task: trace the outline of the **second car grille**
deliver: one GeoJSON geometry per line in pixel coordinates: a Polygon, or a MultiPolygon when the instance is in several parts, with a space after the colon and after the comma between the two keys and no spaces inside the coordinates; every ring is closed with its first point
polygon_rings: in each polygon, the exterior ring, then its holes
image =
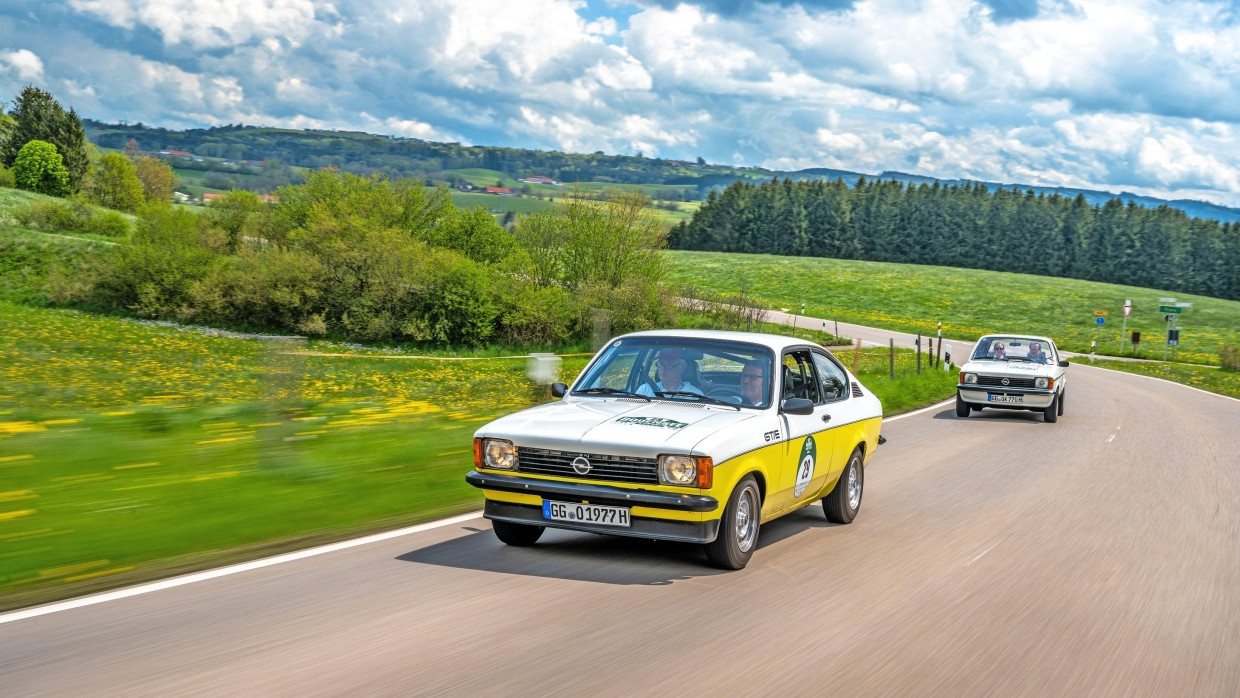
{"type": "Polygon", "coordinates": [[[1008,377],[1008,384],[1003,384],[1004,377],[978,375],[978,385],[1001,387],[1031,388],[1035,387],[1033,378],[1008,377]]]}
{"type": "Polygon", "coordinates": [[[654,459],[559,451],[518,447],[518,471],[528,473],[597,480],[604,480],[631,483],[658,484],[657,465],[654,459]],[[586,474],[578,474],[572,464],[577,457],[583,457],[589,461],[590,467],[586,474]]]}

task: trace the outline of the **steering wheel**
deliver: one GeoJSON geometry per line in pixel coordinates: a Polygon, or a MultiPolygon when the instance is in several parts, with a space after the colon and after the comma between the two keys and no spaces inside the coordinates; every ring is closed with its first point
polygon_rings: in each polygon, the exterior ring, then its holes
{"type": "Polygon", "coordinates": [[[739,404],[744,402],[744,398],[738,390],[728,387],[718,387],[710,389],[706,392],[706,396],[725,400],[739,404]]]}

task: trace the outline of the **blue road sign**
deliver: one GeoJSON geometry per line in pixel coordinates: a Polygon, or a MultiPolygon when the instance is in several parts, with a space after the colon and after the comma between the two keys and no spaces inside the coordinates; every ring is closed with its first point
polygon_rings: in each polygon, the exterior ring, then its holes
{"type": "Polygon", "coordinates": [[[1106,322],[1104,317],[1097,317],[1096,320],[1096,324],[1098,325],[1102,325],[1106,322]]]}

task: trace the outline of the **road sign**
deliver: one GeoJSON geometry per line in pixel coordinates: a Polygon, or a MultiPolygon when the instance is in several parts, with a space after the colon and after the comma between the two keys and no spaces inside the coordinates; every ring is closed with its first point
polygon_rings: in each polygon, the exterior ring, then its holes
{"type": "Polygon", "coordinates": [[[1172,297],[1160,297],[1159,300],[1160,303],[1172,303],[1176,302],[1176,298],[1172,297]]]}
{"type": "Polygon", "coordinates": [[[1096,318],[1096,324],[1099,325],[1103,325],[1105,322],[1105,317],[1100,316],[1096,318]]]}
{"type": "Polygon", "coordinates": [[[1132,305],[1131,300],[1126,300],[1123,306],[1124,318],[1128,318],[1131,311],[1132,305]]]}
{"type": "Polygon", "coordinates": [[[1108,315],[1108,311],[1102,310],[1096,310],[1092,312],[1096,316],[1106,316],[1108,315]]]}
{"type": "Polygon", "coordinates": [[[1187,308],[1192,307],[1192,303],[1188,302],[1179,302],[1175,303],[1176,306],[1182,308],[1187,308]]]}
{"type": "Polygon", "coordinates": [[[1159,306],[1159,312],[1167,314],[1180,314],[1182,311],[1181,307],[1161,305],[1163,306],[1159,306]]]}

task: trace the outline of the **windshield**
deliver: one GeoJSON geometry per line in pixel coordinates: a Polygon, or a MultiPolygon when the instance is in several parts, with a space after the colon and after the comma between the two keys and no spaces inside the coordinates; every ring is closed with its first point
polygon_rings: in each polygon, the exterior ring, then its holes
{"type": "Polygon", "coordinates": [[[988,336],[979,341],[971,358],[975,360],[1028,361],[1039,363],[1053,363],[1054,347],[1049,341],[1026,337],[988,336]]]}
{"type": "Polygon", "coordinates": [[[767,347],[741,342],[698,339],[687,337],[636,337],[614,340],[574,386],[572,394],[598,397],[639,396],[662,400],[701,403],[721,402],[741,407],[764,408],[770,404],[773,353],[767,347]]]}

